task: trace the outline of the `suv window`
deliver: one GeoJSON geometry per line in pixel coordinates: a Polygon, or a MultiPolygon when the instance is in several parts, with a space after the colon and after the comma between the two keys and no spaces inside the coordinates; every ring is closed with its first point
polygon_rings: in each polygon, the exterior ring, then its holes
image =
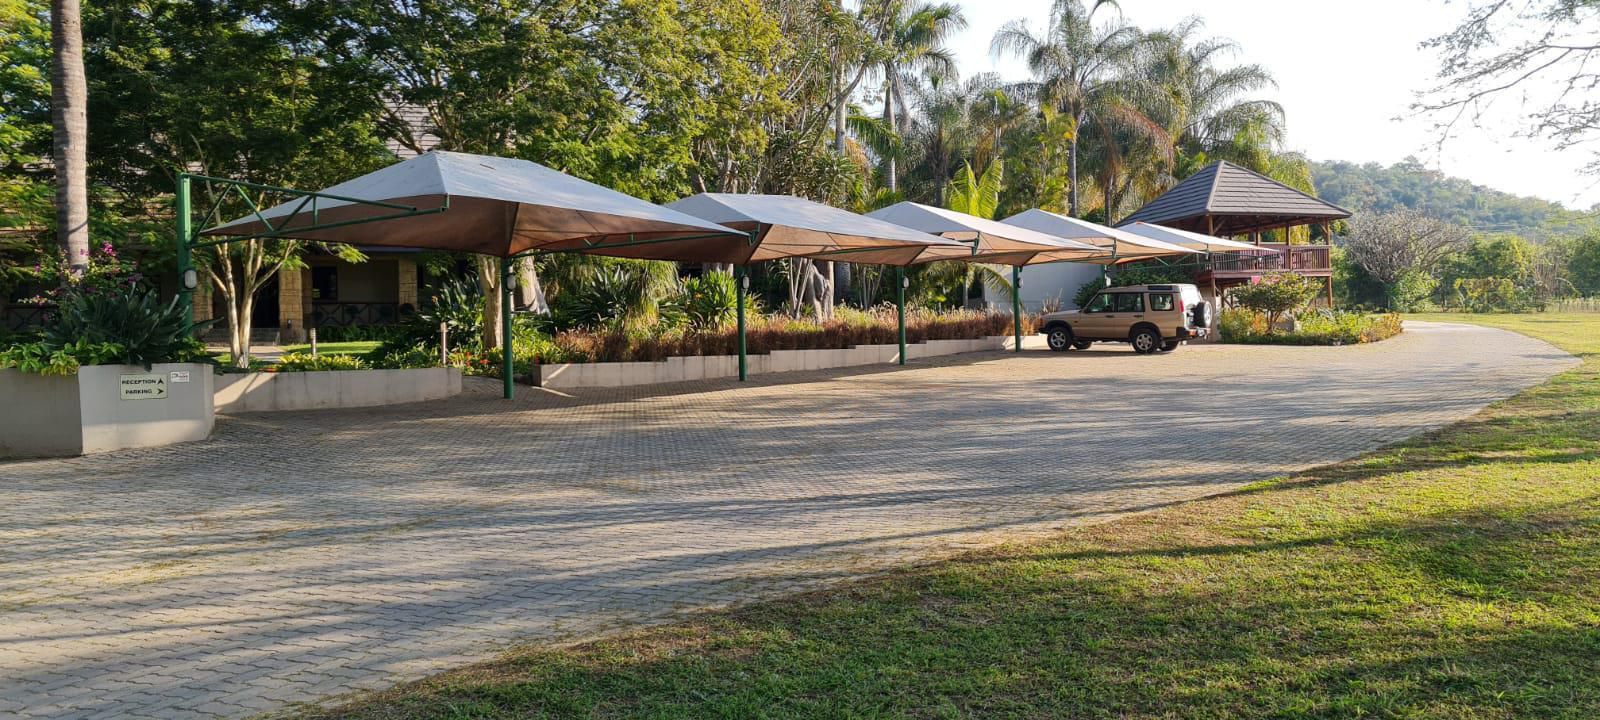
{"type": "Polygon", "coordinates": [[[1115,295],[1115,303],[1114,301],[1115,312],[1143,312],[1144,307],[1143,294],[1139,293],[1120,293],[1115,295]]]}
{"type": "Polygon", "coordinates": [[[1175,307],[1173,294],[1169,293],[1152,293],[1149,297],[1151,310],[1156,312],[1167,311],[1172,311],[1175,307]]]}
{"type": "Polygon", "coordinates": [[[1089,313],[1110,312],[1112,304],[1112,295],[1102,293],[1097,295],[1084,307],[1083,311],[1089,313]]]}

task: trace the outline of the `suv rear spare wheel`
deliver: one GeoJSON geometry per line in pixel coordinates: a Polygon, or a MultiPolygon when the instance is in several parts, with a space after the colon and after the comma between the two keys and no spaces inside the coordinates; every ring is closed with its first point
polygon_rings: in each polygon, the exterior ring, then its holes
{"type": "Polygon", "coordinates": [[[1203,301],[1194,305],[1191,311],[1191,315],[1193,323],[1196,327],[1203,328],[1210,328],[1213,320],[1213,311],[1211,303],[1203,301]]]}

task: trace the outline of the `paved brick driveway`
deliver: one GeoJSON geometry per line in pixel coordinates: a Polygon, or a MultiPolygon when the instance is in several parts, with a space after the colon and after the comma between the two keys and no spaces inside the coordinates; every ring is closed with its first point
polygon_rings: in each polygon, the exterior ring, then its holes
{"type": "Polygon", "coordinates": [[[730,382],[559,395],[528,392],[514,405],[486,395],[386,410],[259,415],[228,420],[208,443],[60,461],[0,464],[0,717],[233,717],[405,679],[486,655],[508,638],[571,639],[692,608],[739,601],[1109,515],[1158,507],[1290,470],[1333,461],[1462,417],[1576,362],[1550,346],[1510,333],[1466,326],[1414,324],[1411,333],[1380,345],[1342,348],[1189,348],[1169,356],[1137,357],[1122,349],[1066,354],[982,354],[895,368],[776,376],[742,387],[730,382]]]}

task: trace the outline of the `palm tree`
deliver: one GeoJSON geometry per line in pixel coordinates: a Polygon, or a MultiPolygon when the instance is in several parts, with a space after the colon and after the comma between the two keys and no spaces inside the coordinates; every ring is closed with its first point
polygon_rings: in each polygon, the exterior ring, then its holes
{"type": "Polygon", "coordinates": [[[1096,0],[1090,8],[1080,0],[1057,0],[1052,10],[1050,24],[1043,34],[1034,33],[1023,20],[1011,21],[996,34],[992,44],[994,52],[1023,57],[1034,76],[1034,81],[1016,84],[1016,89],[1031,95],[1042,105],[1052,105],[1075,126],[1069,142],[1068,212],[1076,217],[1079,211],[1079,148],[1086,129],[1097,123],[1132,128],[1150,125],[1132,121],[1138,110],[1126,100],[1130,78],[1124,71],[1139,50],[1142,34],[1135,28],[1120,21],[1097,23],[1093,14],[1104,5],[1116,6],[1111,0],[1096,0]]]}
{"type": "MultiPolygon", "coordinates": [[[[887,39],[881,69],[884,76],[884,117],[891,129],[904,136],[910,128],[909,106],[906,100],[906,87],[911,81],[907,74],[919,73],[925,76],[955,77],[955,63],[953,55],[943,42],[952,34],[966,27],[966,21],[959,7],[953,4],[920,2],[913,4],[900,0],[890,0],[885,17],[887,39]]],[[[885,159],[886,186],[892,191],[898,190],[898,171],[896,158],[892,154],[885,159]]]]}
{"type": "Polygon", "coordinates": [[[1200,18],[1190,18],[1174,28],[1147,35],[1148,54],[1145,72],[1168,102],[1162,118],[1180,146],[1188,153],[1213,153],[1234,143],[1244,133],[1258,133],[1273,146],[1282,142],[1284,131],[1284,111],[1275,101],[1249,98],[1251,94],[1277,86],[1271,74],[1262,66],[1256,64],[1225,66],[1222,61],[1236,53],[1239,46],[1226,39],[1197,37],[1204,24],[1200,18]]]}
{"type": "Polygon", "coordinates": [[[81,274],[87,266],[89,255],[87,172],[87,93],[83,57],[82,22],[79,0],[52,0],[52,92],[53,160],[56,182],[56,229],[58,240],[67,255],[69,266],[74,274],[81,274]]]}
{"type": "MultiPolygon", "coordinates": [[[[949,184],[947,208],[952,210],[987,219],[994,219],[999,207],[1001,190],[1003,185],[1003,166],[1001,161],[995,159],[980,175],[968,162],[949,184]]],[[[1006,274],[993,265],[955,261],[942,261],[927,264],[919,279],[930,287],[959,288],[960,299],[964,304],[967,292],[975,282],[981,282],[996,293],[1009,298],[1014,290],[1006,274]]]]}

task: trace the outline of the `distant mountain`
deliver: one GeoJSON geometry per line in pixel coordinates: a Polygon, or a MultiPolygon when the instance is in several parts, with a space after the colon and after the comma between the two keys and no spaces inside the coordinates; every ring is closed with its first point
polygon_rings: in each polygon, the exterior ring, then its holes
{"type": "Polygon", "coordinates": [[[1481,186],[1464,179],[1446,176],[1409,159],[1387,167],[1376,163],[1357,164],[1343,161],[1311,162],[1313,182],[1320,197],[1352,211],[1387,211],[1403,207],[1418,210],[1440,218],[1470,226],[1483,232],[1507,232],[1534,239],[1579,234],[1596,219],[1594,215],[1570,210],[1558,203],[1532,197],[1520,196],[1481,186]]]}

